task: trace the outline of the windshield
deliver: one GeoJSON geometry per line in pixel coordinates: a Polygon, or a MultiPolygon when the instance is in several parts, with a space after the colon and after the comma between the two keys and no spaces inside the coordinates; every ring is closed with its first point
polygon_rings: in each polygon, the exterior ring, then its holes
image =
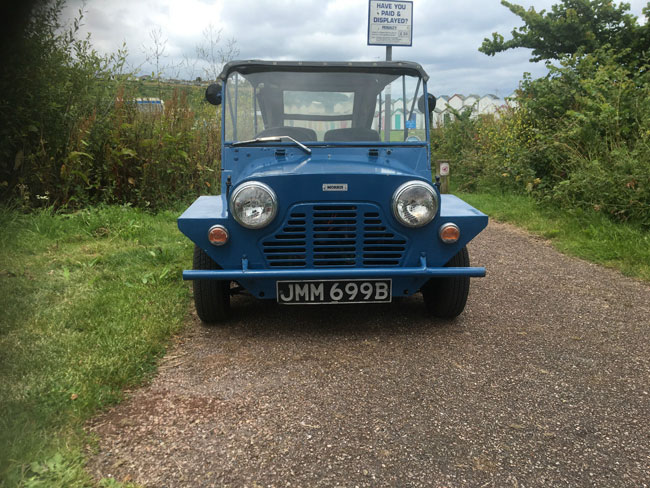
{"type": "Polygon", "coordinates": [[[302,142],[417,142],[426,140],[425,115],[418,110],[417,100],[423,93],[423,82],[418,76],[357,72],[309,72],[265,71],[243,75],[237,72],[231,73],[227,79],[224,105],[225,115],[225,142],[243,141],[263,137],[287,136],[302,142]]]}

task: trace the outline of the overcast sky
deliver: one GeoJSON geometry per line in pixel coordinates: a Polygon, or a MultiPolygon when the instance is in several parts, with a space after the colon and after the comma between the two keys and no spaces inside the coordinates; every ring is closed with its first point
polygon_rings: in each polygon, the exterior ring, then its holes
{"type": "MultiPolygon", "coordinates": [[[[83,31],[90,32],[94,47],[103,53],[114,52],[125,42],[130,53],[129,63],[141,73],[153,73],[153,66],[147,63],[144,52],[152,47],[150,32],[158,27],[166,41],[166,56],[161,63],[167,67],[188,59],[190,68],[185,68],[181,76],[202,76],[202,68],[191,60],[196,57],[196,46],[204,40],[202,33],[210,24],[222,31],[222,39],[235,39],[240,59],[315,60],[385,60],[385,47],[367,45],[368,0],[87,0],[83,31]]],[[[393,47],[393,59],[420,62],[430,76],[429,91],[437,95],[493,93],[502,97],[511,94],[526,71],[538,77],[546,73],[543,64],[529,63],[530,50],[519,49],[489,57],[477,51],[483,40],[496,31],[508,38],[511,30],[521,25],[520,19],[500,4],[499,0],[413,0],[413,47],[393,47]]],[[[513,0],[527,8],[548,9],[560,0],[513,0]]],[[[75,15],[81,4],[81,0],[68,0],[66,18],[75,15]]],[[[647,0],[631,0],[632,13],[640,17],[647,0]]],[[[178,69],[170,69],[166,74],[172,76],[178,74],[178,69]]]]}

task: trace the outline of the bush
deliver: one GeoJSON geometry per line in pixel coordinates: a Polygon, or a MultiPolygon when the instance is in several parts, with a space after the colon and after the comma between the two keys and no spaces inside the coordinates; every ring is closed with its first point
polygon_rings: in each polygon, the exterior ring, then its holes
{"type": "Polygon", "coordinates": [[[650,227],[650,151],[631,151],[627,148],[620,148],[601,155],[601,158],[574,158],[572,162],[574,166],[567,178],[553,187],[550,198],[566,208],[587,208],[606,213],[617,220],[637,222],[646,227],[650,227]]]}
{"type": "MultiPolygon", "coordinates": [[[[187,90],[181,91],[175,90],[171,98],[165,101],[165,110],[161,113],[144,113],[138,111],[131,95],[122,87],[118,93],[107,126],[97,124],[93,115],[83,121],[61,171],[62,185],[55,198],[68,205],[72,202],[85,204],[102,202],[115,203],[128,203],[144,207],[164,207],[176,201],[199,194],[218,190],[216,174],[219,168],[220,154],[220,127],[213,110],[206,109],[199,115],[187,105],[187,90]]],[[[56,187],[50,191],[56,192],[60,188],[56,187]]]]}
{"type": "Polygon", "coordinates": [[[648,71],[626,68],[620,61],[621,56],[629,56],[629,52],[619,53],[605,48],[588,55],[566,57],[558,67],[550,66],[549,76],[534,80],[527,76],[519,86],[516,109],[505,109],[497,117],[459,118],[442,128],[433,130],[434,149],[456,161],[455,173],[461,189],[490,188],[532,194],[540,199],[552,201],[566,208],[586,208],[605,213],[615,220],[631,221],[650,227],[650,87],[648,71]]]}
{"type": "Polygon", "coordinates": [[[77,36],[83,11],[69,28],[63,28],[59,21],[64,1],[40,3],[34,12],[21,41],[7,62],[0,80],[0,200],[17,200],[25,207],[49,206],[73,208],[98,203],[128,203],[139,206],[158,207],[189,196],[218,189],[215,176],[219,166],[220,148],[218,117],[204,104],[194,103],[196,109],[190,109],[188,95],[195,101],[199,88],[170,89],[164,114],[138,114],[132,101],[139,95],[136,90],[142,87],[122,71],[127,54],[125,48],[112,55],[102,56],[93,49],[89,38],[79,40],[77,36]]]}

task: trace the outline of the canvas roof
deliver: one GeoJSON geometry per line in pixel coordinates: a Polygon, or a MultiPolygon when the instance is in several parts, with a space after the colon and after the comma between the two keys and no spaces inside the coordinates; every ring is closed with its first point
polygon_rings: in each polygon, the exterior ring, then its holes
{"type": "Polygon", "coordinates": [[[288,72],[334,72],[367,73],[383,74],[397,76],[405,75],[422,77],[425,82],[430,78],[420,65],[414,62],[402,61],[345,62],[299,61],[275,61],[253,60],[239,60],[226,63],[218,79],[225,80],[231,72],[238,72],[244,75],[252,73],[281,71],[288,72]]]}

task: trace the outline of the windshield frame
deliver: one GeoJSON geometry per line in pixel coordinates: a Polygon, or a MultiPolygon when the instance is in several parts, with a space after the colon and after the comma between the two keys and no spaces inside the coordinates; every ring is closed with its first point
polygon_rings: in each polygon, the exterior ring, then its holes
{"type": "Polygon", "coordinates": [[[333,72],[348,71],[360,73],[373,73],[418,76],[424,81],[428,83],[429,77],[425,70],[418,63],[403,61],[344,62],[336,62],[326,61],[322,62],[308,61],[274,61],[252,60],[235,60],[225,64],[218,78],[222,81],[226,81],[229,74],[234,71],[245,74],[268,71],[313,72],[333,72]]]}
{"type": "MultiPolygon", "coordinates": [[[[260,86],[264,86],[264,75],[249,77],[240,72],[241,63],[235,63],[223,72],[229,74],[222,84],[222,139],[224,147],[241,141],[256,139],[262,135],[257,128],[276,127],[276,132],[263,136],[292,136],[311,146],[388,145],[424,145],[429,143],[430,129],[430,117],[415,111],[417,96],[423,96],[427,104],[427,73],[414,69],[404,69],[401,63],[382,63],[390,65],[387,74],[385,66],[377,69],[374,63],[345,63],[343,69],[340,65],[334,66],[319,62],[317,67],[300,65],[300,69],[296,69],[296,63],[286,62],[280,70],[276,64],[265,63],[264,69],[253,69],[247,65],[245,70],[247,74],[268,73],[271,81],[266,81],[267,85],[275,80],[280,82],[273,85],[280,100],[273,117],[282,123],[270,124],[267,119],[272,116],[260,110],[263,102],[259,96],[260,86]],[[373,130],[368,132],[383,133],[381,140],[372,137],[366,140],[364,136],[357,136],[360,140],[354,139],[325,140],[321,135],[313,139],[298,138],[292,133],[280,133],[281,128],[306,127],[287,115],[295,115],[285,113],[284,94],[293,91],[338,93],[353,90],[346,82],[356,86],[356,97],[361,93],[365,96],[360,102],[360,107],[354,104],[355,122],[350,121],[350,117],[327,113],[306,115],[302,117],[306,122],[348,120],[342,127],[358,127],[363,130],[364,125],[371,124],[373,130]],[[242,114],[237,112],[237,88],[248,84],[248,101],[242,107],[248,104],[253,106],[248,124],[253,125],[252,119],[254,118],[255,133],[248,137],[244,134],[238,135],[237,128],[242,114]],[[384,90],[388,91],[386,99],[390,101],[390,86],[399,83],[398,96],[392,100],[390,117],[383,116],[384,122],[396,116],[397,123],[388,134],[382,126],[382,110],[385,111],[384,90]],[[283,85],[282,80],[292,73],[304,74],[305,78],[295,84],[283,85]],[[335,77],[328,75],[337,75],[341,73],[350,73],[351,77],[343,75],[346,80],[331,87],[327,83],[335,77]],[[375,107],[374,123],[368,116],[375,91],[379,102],[375,107]],[[407,140],[411,129],[416,129],[419,140],[407,140]],[[365,86],[359,82],[365,83],[364,73],[369,75],[368,80],[370,91],[366,94],[365,86]],[[395,135],[403,130],[404,140],[395,140],[395,135]],[[407,76],[410,84],[410,98],[406,89],[407,76]],[[415,124],[414,114],[418,120],[417,127],[411,124],[415,124]],[[309,80],[315,80],[316,84],[312,87],[309,80]],[[232,89],[232,79],[238,80],[232,89]],[[230,93],[235,93],[233,101],[230,93]],[[318,74],[324,75],[322,81],[318,74]],[[389,133],[392,140],[388,141],[389,133]],[[256,94],[251,96],[251,90],[256,94]],[[400,65],[398,70],[395,64],[400,65]],[[358,117],[363,117],[360,122],[358,117]]],[[[276,142],[282,145],[291,144],[284,142],[276,142]]],[[[330,122],[330,129],[335,128],[330,122]]],[[[249,106],[242,110],[250,110],[249,106]]]]}

